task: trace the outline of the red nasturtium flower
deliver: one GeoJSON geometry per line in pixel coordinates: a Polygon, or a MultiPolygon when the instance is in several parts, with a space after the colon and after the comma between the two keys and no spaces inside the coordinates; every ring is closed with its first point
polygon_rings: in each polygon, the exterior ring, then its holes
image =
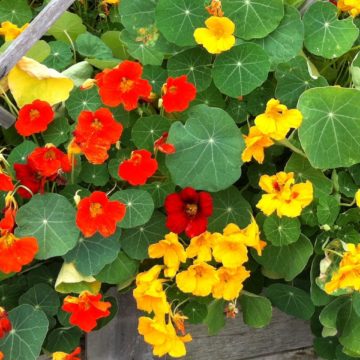
{"type": "Polygon", "coordinates": [[[137,108],[139,99],[144,98],[149,98],[152,88],[149,81],[141,78],[143,69],[140,63],[126,60],[113,69],[106,69],[97,75],[96,79],[101,99],[104,104],[111,107],[115,107],[121,104],[124,106],[125,110],[130,111],[137,108]]]}
{"type": "Polygon", "coordinates": [[[5,192],[13,191],[14,189],[14,185],[12,181],[12,179],[9,175],[5,173],[0,169],[0,191],[7,191],[5,192]]]}
{"type": "Polygon", "coordinates": [[[172,154],[176,152],[175,146],[172,144],[167,143],[168,136],[168,132],[164,132],[160,138],[154,142],[154,149],[155,151],[159,151],[166,154],[172,154]]]}
{"type": "Polygon", "coordinates": [[[83,153],[89,162],[93,164],[102,164],[108,157],[108,151],[113,143],[114,144],[120,139],[123,130],[123,126],[115,120],[111,111],[105,108],[101,108],[94,112],[88,111],[82,111],[79,116],[77,124],[73,134],[75,143],[71,144],[71,149],[74,150],[74,146],[78,146],[78,151],[72,151],[75,152],[79,152],[83,153]]]}
{"type": "Polygon", "coordinates": [[[69,354],[64,352],[57,352],[53,353],[52,358],[52,360],[81,360],[79,356],[81,352],[81,348],[79,347],[77,347],[73,352],[69,354]]]}
{"type": "Polygon", "coordinates": [[[15,163],[14,168],[16,175],[17,180],[19,180],[22,185],[30,190],[32,194],[29,191],[23,188],[19,188],[17,192],[22,198],[27,199],[31,198],[32,195],[38,193],[41,189],[43,185],[42,178],[31,168],[29,164],[23,164],[15,163]]]}
{"type": "Polygon", "coordinates": [[[79,228],[85,237],[91,237],[98,231],[102,236],[107,237],[113,235],[116,231],[117,222],[121,221],[125,215],[126,209],[125,205],[118,201],[110,201],[105,193],[100,191],[95,191],[90,196],[83,199],[79,202],[76,217],[76,223],[79,228]]]}
{"type": "Polygon", "coordinates": [[[209,193],[202,191],[198,192],[192,188],[188,187],[179,192],[168,195],[165,201],[165,208],[167,215],[166,227],[171,231],[178,234],[184,231],[188,237],[193,237],[205,232],[207,228],[208,218],[213,212],[213,203],[211,195],[209,193]]]}
{"type": "Polygon", "coordinates": [[[12,326],[7,313],[4,308],[0,307],[0,339],[4,337],[12,328],[12,326]]]}
{"type": "Polygon", "coordinates": [[[152,153],[146,150],[136,150],[131,153],[131,158],[122,162],[119,167],[119,176],[123,179],[127,181],[134,186],[140,185],[144,185],[149,177],[151,177],[156,172],[158,168],[158,164],[156,159],[152,158],[152,153]]]}
{"type": "Polygon", "coordinates": [[[50,104],[45,101],[36,100],[29,104],[25,105],[20,109],[19,113],[18,118],[15,124],[15,127],[18,133],[23,136],[28,136],[45,131],[50,123],[53,121],[55,114],[50,104]]]}
{"type": "Polygon", "coordinates": [[[34,150],[28,157],[28,163],[31,168],[40,176],[46,178],[56,178],[62,172],[71,172],[71,165],[67,155],[53,145],[48,143],[45,147],[39,147],[34,150]]]}
{"type": "Polygon", "coordinates": [[[4,356],[3,352],[0,351],[0,360],[4,360],[4,356]]]}
{"type": "Polygon", "coordinates": [[[12,232],[15,225],[15,221],[16,211],[11,207],[7,207],[4,212],[4,216],[0,221],[0,235],[2,235],[6,232],[12,232]]]}
{"type": "Polygon", "coordinates": [[[162,98],[163,102],[162,104],[166,112],[180,112],[186,110],[189,106],[190,102],[194,100],[196,96],[196,87],[191,83],[187,81],[187,75],[183,75],[176,78],[169,77],[163,87],[163,94],[162,98]]]}
{"type": "Polygon", "coordinates": [[[68,296],[64,299],[62,310],[71,313],[69,321],[71,325],[77,326],[85,332],[89,332],[94,329],[97,325],[97,320],[106,317],[110,315],[111,302],[101,302],[102,295],[100,294],[94,295],[87,291],[83,291],[78,297],[68,296]]]}

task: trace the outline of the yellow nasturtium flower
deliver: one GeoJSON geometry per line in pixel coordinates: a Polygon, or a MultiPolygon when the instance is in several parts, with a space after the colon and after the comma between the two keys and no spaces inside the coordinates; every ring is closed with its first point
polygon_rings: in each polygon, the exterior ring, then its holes
{"type": "Polygon", "coordinates": [[[212,292],[213,297],[217,299],[223,298],[225,300],[230,301],[236,299],[239,295],[243,287],[243,282],[250,276],[250,272],[243,266],[236,268],[230,268],[222,267],[217,270],[217,274],[219,278],[219,282],[214,285],[212,292]]]}
{"type": "Polygon", "coordinates": [[[357,191],[355,195],[355,200],[356,204],[360,209],[360,189],[358,190],[357,191]]]}
{"type": "Polygon", "coordinates": [[[359,15],[360,13],[360,1],[358,0],[338,0],[337,5],[338,9],[344,12],[348,12],[352,17],[355,17],[359,15]]]}
{"type": "Polygon", "coordinates": [[[262,164],[264,160],[265,156],[264,152],[265,148],[271,147],[274,143],[269,136],[261,132],[256,126],[252,126],[249,130],[249,135],[243,135],[245,142],[246,147],[242,154],[242,158],[243,162],[250,162],[253,157],[258,163],[262,164]]]}
{"type": "Polygon", "coordinates": [[[117,5],[120,3],[120,0],[103,0],[102,3],[102,4],[117,5]]]}
{"type": "Polygon", "coordinates": [[[309,205],[313,200],[313,187],[311,182],[309,181],[302,183],[295,184],[294,173],[280,172],[272,176],[266,175],[261,176],[259,184],[262,190],[266,192],[257,204],[256,207],[260,209],[265,215],[269,216],[276,211],[278,217],[283,217],[281,216],[294,217],[300,216],[302,209],[309,205]]]}
{"type": "Polygon", "coordinates": [[[29,24],[27,23],[23,25],[23,26],[19,28],[16,24],[14,24],[9,21],[6,21],[1,23],[0,30],[0,36],[4,36],[5,42],[10,41],[15,39],[27,28],[29,24]]]}
{"type": "Polygon", "coordinates": [[[32,103],[35,99],[46,101],[51,105],[55,105],[68,99],[70,92],[73,88],[74,84],[72,80],[53,69],[48,68],[36,61],[27,57],[23,57],[12,70],[8,73],[8,86],[18,106],[21,107],[26,104],[32,103]]]}
{"type": "Polygon", "coordinates": [[[198,260],[206,262],[212,260],[212,247],[218,236],[221,236],[221,234],[215,233],[213,234],[207,231],[197,236],[192,238],[189,245],[186,250],[187,256],[191,258],[197,257],[197,261],[198,260]]]}
{"type": "Polygon", "coordinates": [[[279,100],[274,99],[270,99],[267,104],[265,113],[258,115],[255,120],[255,124],[258,130],[262,133],[267,135],[275,140],[283,140],[286,136],[290,129],[295,129],[299,128],[302,122],[303,117],[300,111],[296,109],[288,109],[285,105],[281,104],[279,100]]]}
{"type": "Polygon", "coordinates": [[[158,278],[163,266],[159,265],[155,265],[149,270],[145,272],[139,273],[136,278],[136,287],[133,291],[133,295],[136,301],[138,309],[145,311],[149,313],[153,312],[156,314],[165,314],[169,313],[170,306],[167,301],[166,295],[163,289],[163,284],[166,280],[158,278]]]}
{"type": "Polygon", "coordinates": [[[186,263],[186,253],[183,245],[179,242],[178,235],[174,233],[170,233],[165,235],[165,239],[161,240],[157,243],[150,245],[148,249],[149,257],[152,258],[163,258],[165,266],[164,275],[171,278],[175,276],[179,268],[180,263],[186,263]]]}
{"type": "Polygon", "coordinates": [[[234,32],[235,30],[235,25],[228,17],[222,17],[212,16],[205,21],[206,28],[198,28],[194,31],[194,35],[195,41],[199,44],[203,45],[208,52],[212,54],[218,54],[222,52],[226,51],[230,49],[234,46],[235,42],[234,32]]]}
{"type": "Polygon", "coordinates": [[[161,357],[167,354],[175,358],[186,356],[186,348],[184,344],[192,340],[190,333],[184,336],[178,336],[174,327],[170,319],[168,323],[166,323],[164,318],[156,315],[154,319],[147,317],[139,317],[138,330],[139,334],[143,335],[145,342],[153,346],[153,355],[161,357]]]}
{"type": "Polygon", "coordinates": [[[177,274],[176,279],[176,283],[179,289],[183,292],[187,293],[191,293],[196,296],[208,296],[211,292],[214,284],[218,282],[218,277],[216,271],[214,267],[204,262],[199,261],[195,261],[188,269],[177,274]]]}
{"type": "Polygon", "coordinates": [[[332,276],[331,280],[325,284],[325,291],[329,294],[331,294],[337,290],[342,289],[346,289],[351,290],[360,291],[360,244],[346,244],[346,252],[344,253],[338,269],[332,276]]]}

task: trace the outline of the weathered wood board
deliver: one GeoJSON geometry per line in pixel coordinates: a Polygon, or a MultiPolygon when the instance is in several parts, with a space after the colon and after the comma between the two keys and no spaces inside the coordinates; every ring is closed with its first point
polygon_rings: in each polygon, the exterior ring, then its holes
{"type": "MultiPolygon", "coordinates": [[[[309,360],[315,358],[310,350],[302,351],[312,346],[312,337],[309,324],[286,315],[274,309],[274,317],[270,326],[264,329],[254,330],[243,324],[241,316],[235,319],[229,319],[227,325],[218,336],[209,337],[205,326],[191,326],[187,328],[193,337],[193,341],[187,345],[188,353],[185,360],[229,360],[260,359],[269,360],[296,359],[309,360]]],[[[152,360],[157,358],[153,356],[150,348],[143,342],[142,337],[137,334],[137,319],[139,315],[137,311],[131,294],[118,296],[119,306],[118,316],[106,327],[100,331],[89,334],[87,338],[87,360],[152,360]]]]}

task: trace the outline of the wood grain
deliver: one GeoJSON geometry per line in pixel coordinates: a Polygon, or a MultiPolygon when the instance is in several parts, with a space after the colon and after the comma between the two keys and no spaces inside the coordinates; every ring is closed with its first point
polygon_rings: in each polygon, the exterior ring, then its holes
{"type": "MultiPolygon", "coordinates": [[[[312,347],[312,337],[309,323],[287,316],[274,308],[274,317],[270,326],[264,329],[255,330],[245,326],[240,318],[228,320],[227,325],[218,336],[208,337],[206,326],[189,326],[188,331],[193,335],[193,341],[187,345],[188,355],[183,359],[190,360],[223,360],[264,359],[268,360],[297,359],[294,350],[312,347]],[[293,352],[290,356],[288,351],[293,352]],[[285,358],[279,355],[284,354],[285,358]]],[[[117,317],[105,328],[97,332],[89,334],[87,338],[87,360],[152,360],[157,358],[153,356],[150,349],[136,332],[138,314],[131,294],[119,296],[119,312],[117,317]]],[[[301,357],[305,360],[315,359],[312,354],[308,355],[313,357],[301,357]]]]}
{"type": "Polygon", "coordinates": [[[3,128],[7,129],[8,128],[15,122],[16,118],[9,112],[0,106],[0,124],[3,128]]]}

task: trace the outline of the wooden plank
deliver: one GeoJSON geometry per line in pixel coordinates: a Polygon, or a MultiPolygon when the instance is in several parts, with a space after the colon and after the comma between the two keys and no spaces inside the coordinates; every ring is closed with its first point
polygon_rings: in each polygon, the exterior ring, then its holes
{"type": "Polygon", "coordinates": [[[9,112],[0,106],[0,125],[6,129],[8,128],[15,122],[16,118],[9,112]]]}
{"type": "Polygon", "coordinates": [[[311,348],[307,348],[305,349],[304,349],[292,351],[281,353],[274,354],[267,356],[258,358],[254,358],[254,360],[306,360],[314,360],[318,359],[314,353],[313,349],[311,348]]]}
{"type": "MultiPolygon", "coordinates": [[[[312,347],[312,337],[309,323],[288,316],[275,309],[272,323],[267,328],[255,330],[245,326],[240,318],[228,320],[227,324],[221,333],[217,336],[208,336],[206,327],[201,325],[197,326],[189,326],[188,331],[193,335],[193,341],[187,344],[188,354],[184,359],[189,360],[216,360],[220,359],[233,360],[239,360],[256,358],[263,359],[272,354],[312,347]]],[[[119,296],[119,315],[108,326],[97,332],[89,334],[87,338],[87,360],[154,360],[150,349],[137,333],[137,321],[139,314],[136,309],[134,301],[131,294],[119,296]]],[[[270,360],[280,359],[276,357],[270,360]]]]}

